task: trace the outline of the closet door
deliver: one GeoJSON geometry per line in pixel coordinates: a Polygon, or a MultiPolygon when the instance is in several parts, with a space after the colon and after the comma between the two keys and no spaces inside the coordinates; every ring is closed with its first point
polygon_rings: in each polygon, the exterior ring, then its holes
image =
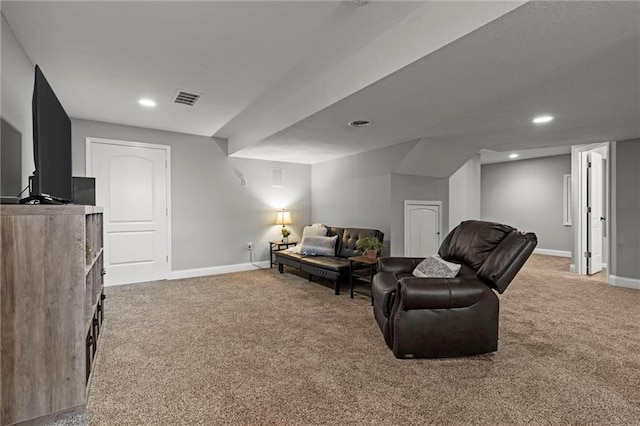
{"type": "Polygon", "coordinates": [[[167,279],[169,271],[168,240],[168,147],[133,143],[129,145],[114,141],[90,141],[91,145],[88,171],[96,180],[96,203],[104,208],[104,262],[107,273],[105,277],[105,285],[113,285],[167,279]]]}

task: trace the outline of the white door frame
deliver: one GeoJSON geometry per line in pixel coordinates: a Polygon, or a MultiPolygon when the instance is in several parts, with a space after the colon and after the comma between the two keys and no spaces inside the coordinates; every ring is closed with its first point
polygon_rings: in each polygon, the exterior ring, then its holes
{"type": "Polygon", "coordinates": [[[587,264],[584,254],[587,250],[587,246],[586,231],[582,232],[587,227],[586,212],[581,211],[581,206],[586,203],[586,183],[587,177],[584,171],[580,153],[596,150],[604,148],[606,154],[604,157],[604,167],[607,178],[603,190],[606,192],[605,203],[602,207],[604,215],[606,219],[603,231],[607,237],[607,265],[610,261],[611,245],[610,230],[610,219],[609,215],[610,207],[611,188],[610,169],[610,142],[605,142],[579,146],[572,146],[572,171],[573,223],[574,245],[573,262],[571,266],[571,271],[583,275],[587,274],[587,264]]]}
{"type": "Polygon", "coordinates": [[[409,251],[408,242],[409,241],[408,234],[408,229],[407,225],[408,219],[408,213],[407,206],[411,205],[438,206],[438,236],[437,247],[439,247],[442,242],[442,234],[443,230],[442,217],[443,211],[442,205],[442,201],[435,201],[413,200],[404,200],[404,220],[403,225],[404,239],[403,256],[409,251]]]}
{"type": "MultiPolygon", "coordinates": [[[[590,151],[586,154],[589,165],[587,176],[587,200],[590,208],[587,217],[587,248],[590,253],[587,263],[587,274],[593,274],[599,272],[603,269],[604,245],[604,225],[602,222],[605,215],[604,189],[603,184],[603,173],[606,160],[603,155],[596,151],[590,151]]],[[[585,156],[585,152],[581,155],[585,156]]]]}
{"type": "Polygon", "coordinates": [[[94,143],[117,145],[128,147],[146,148],[153,149],[164,150],[166,154],[166,185],[167,191],[166,195],[167,203],[167,227],[166,232],[167,238],[166,247],[168,259],[167,266],[165,273],[165,279],[169,279],[172,271],[172,258],[171,243],[172,239],[171,232],[171,217],[172,213],[171,198],[171,146],[145,143],[141,142],[116,140],[110,139],[91,137],[85,137],[86,142],[85,145],[86,149],[85,162],[86,176],[91,176],[92,172],[92,147],[94,143]]]}

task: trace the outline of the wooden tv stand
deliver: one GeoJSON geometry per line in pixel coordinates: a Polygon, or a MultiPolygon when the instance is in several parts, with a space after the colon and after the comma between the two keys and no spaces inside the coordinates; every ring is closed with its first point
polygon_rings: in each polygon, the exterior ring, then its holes
{"type": "Polygon", "coordinates": [[[1,261],[0,312],[1,327],[0,392],[0,425],[28,424],[33,425],[43,424],[67,415],[84,411],[95,356],[104,317],[103,270],[103,234],[102,209],[90,206],[72,205],[5,205],[0,208],[1,261]]]}

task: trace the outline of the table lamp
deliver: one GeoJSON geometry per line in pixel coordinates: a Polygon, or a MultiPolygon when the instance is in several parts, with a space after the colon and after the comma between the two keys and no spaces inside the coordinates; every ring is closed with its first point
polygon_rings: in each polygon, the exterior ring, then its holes
{"type": "Polygon", "coordinates": [[[277,213],[275,224],[282,225],[281,234],[282,232],[282,242],[288,242],[288,236],[290,235],[290,231],[284,226],[292,223],[291,213],[283,209],[277,213]]]}

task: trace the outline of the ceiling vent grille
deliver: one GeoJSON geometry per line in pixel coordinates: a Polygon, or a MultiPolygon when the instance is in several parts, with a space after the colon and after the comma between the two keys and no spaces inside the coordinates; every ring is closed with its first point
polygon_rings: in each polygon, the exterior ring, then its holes
{"type": "Polygon", "coordinates": [[[348,123],[349,126],[351,127],[358,128],[365,127],[370,125],[370,122],[367,120],[356,120],[348,123]]]}
{"type": "Polygon", "coordinates": [[[175,103],[191,106],[194,106],[195,104],[202,95],[201,93],[186,91],[187,90],[178,89],[173,99],[175,103]]]}

